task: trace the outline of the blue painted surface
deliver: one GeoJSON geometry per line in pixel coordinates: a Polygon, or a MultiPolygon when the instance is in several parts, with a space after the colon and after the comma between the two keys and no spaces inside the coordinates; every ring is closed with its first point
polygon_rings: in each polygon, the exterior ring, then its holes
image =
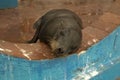
{"type": "Polygon", "coordinates": [[[0,0],[0,9],[10,8],[14,8],[18,6],[18,0],[0,0]]]}
{"type": "Polygon", "coordinates": [[[113,31],[110,35],[98,43],[89,48],[84,54],[79,55],[75,54],[68,56],[64,58],[58,58],[50,60],[39,60],[31,61],[27,60],[4,55],[5,54],[0,54],[0,80],[114,80],[118,77],[120,77],[120,27],[117,28],[117,29],[113,31]]]}
{"type": "Polygon", "coordinates": [[[120,78],[120,63],[118,64],[116,64],[112,66],[108,69],[96,76],[91,79],[92,80],[118,80],[116,79],[120,78]]]}

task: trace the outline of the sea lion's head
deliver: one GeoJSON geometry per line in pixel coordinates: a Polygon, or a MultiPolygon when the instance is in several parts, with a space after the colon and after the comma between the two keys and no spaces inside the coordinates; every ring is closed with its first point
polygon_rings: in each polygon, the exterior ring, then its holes
{"type": "Polygon", "coordinates": [[[52,50],[52,52],[58,55],[68,54],[75,51],[80,47],[81,39],[81,35],[77,34],[77,32],[76,31],[66,30],[61,30],[63,31],[59,31],[50,42],[50,46],[52,50]]]}

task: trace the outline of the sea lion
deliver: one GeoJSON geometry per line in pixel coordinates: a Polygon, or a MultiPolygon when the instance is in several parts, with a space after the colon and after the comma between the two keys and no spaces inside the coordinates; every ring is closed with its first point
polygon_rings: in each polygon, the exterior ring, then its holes
{"type": "Polygon", "coordinates": [[[73,12],[69,10],[65,9],[54,9],[56,10],[51,10],[49,11],[35,22],[34,27],[37,29],[33,38],[29,41],[27,42],[31,43],[35,43],[38,39],[42,42],[43,42],[49,46],[52,50],[52,52],[58,55],[59,54],[68,54],[76,51],[80,47],[82,38],[82,31],[81,33],[82,27],[82,22],[80,18],[73,12]]]}

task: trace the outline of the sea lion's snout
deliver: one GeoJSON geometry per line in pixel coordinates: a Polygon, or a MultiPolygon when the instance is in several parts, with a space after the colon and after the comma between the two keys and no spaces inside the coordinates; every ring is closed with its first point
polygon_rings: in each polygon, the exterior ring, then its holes
{"type": "Polygon", "coordinates": [[[67,52],[67,50],[66,45],[64,45],[62,44],[63,40],[62,42],[59,38],[59,40],[51,40],[50,43],[51,48],[53,53],[57,55],[60,55],[68,53],[67,52]]]}

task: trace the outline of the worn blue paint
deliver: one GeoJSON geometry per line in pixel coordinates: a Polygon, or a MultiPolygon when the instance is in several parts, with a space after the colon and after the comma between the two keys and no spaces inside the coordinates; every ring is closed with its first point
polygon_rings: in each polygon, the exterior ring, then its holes
{"type": "Polygon", "coordinates": [[[62,58],[58,58],[50,60],[35,60],[31,61],[23,59],[17,58],[11,57],[13,56],[9,56],[2,54],[0,54],[0,80],[114,80],[118,77],[120,77],[120,27],[118,27],[118,28],[111,33],[111,34],[104,39],[102,40],[98,43],[89,48],[84,54],[79,55],[75,54],[62,58]]]}
{"type": "Polygon", "coordinates": [[[10,8],[14,8],[18,6],[18,0],[0,0],[0,9],[10,8]]]}
{"type": "Polygon", "coordinates": [[[91,80],[117,80],[115,79],[120,78],[120,63],[116,64],[112,66],[109,66],[111,67],[98,75],[92,78],[91,80]]]}

